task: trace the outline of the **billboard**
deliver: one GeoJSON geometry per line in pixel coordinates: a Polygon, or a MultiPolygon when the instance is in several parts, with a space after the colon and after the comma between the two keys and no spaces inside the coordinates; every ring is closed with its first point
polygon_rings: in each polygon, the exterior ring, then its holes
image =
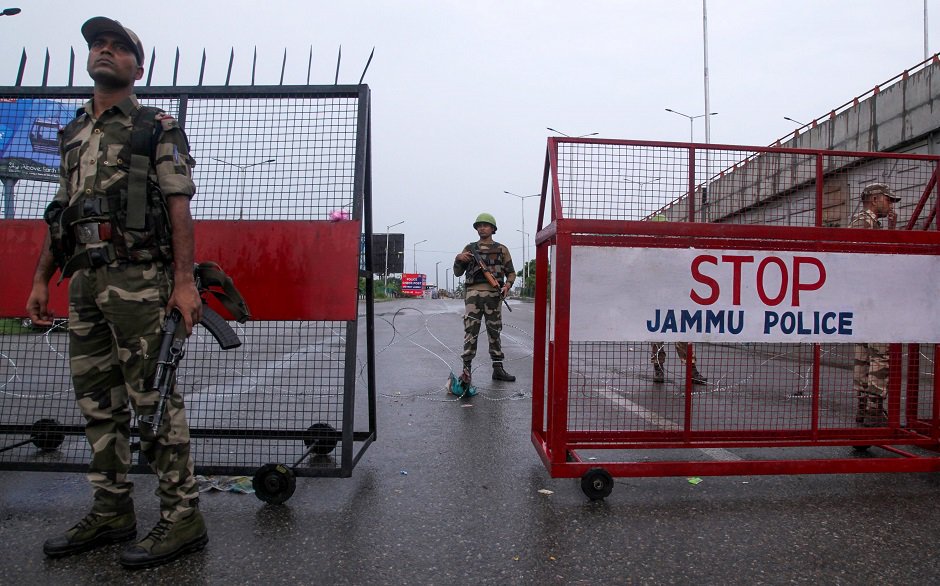
{"type": "Polygon", "coordinates": [[[23,179],[52,182],[58,181],[59,160],[58,143],[58,131],[74,118],[74,110],[69,106],[54,100],[29,98],[23,99],[5,98],[0,100],[0,178],[23,179]]]}
{"type": "Polygon", "coordinates": [[[415,297],[421,297],[424,293],[424,288],[427,278],[425,274],[406,274],[408,273],[402,275],[402,279],[401,290],[403,295],[415,297]]]}
{"type": "Polygon", "coordinates": [[[387,234],[372,234],[372,245],[373,271],[377,274],[382,274],[386,272],[385,267],[387,257],[388,264],[387,274],[399,274],[403,273],[404,267],[404,234],[398,233],[393,233],[387,234]],[[388,254],[386,258],[386,240],[388,245],[388,254]]]}

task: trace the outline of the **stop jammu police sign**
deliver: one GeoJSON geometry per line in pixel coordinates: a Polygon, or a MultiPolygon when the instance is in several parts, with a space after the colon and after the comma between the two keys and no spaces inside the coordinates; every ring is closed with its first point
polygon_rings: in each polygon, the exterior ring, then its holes
{"type": "Polygon", "coordinates": [[[934,311],[940,288],[940,257],[924,255],[901,255],[722,250],[573,247],[569,339],[575,341],[800,342],[866,342],[931,343],[940,341],[940,312],[934,311]]]}

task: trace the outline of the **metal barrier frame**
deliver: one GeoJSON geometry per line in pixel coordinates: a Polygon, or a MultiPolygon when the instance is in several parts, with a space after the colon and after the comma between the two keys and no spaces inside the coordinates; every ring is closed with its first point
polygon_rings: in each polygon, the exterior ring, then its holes
{"type": "MultiPolygon", "coordinates": [[[[906,230],[868,230],[860,237],[858,230],[820,227],[823,180],[822,157],[836,155],[926,160],[940,169],[940,156],[860,153],[786,148],[549,137],[543,177],[537,241],[531,442],[552,477],[582,478],[582,487],[591,499],[609,495],[613,476],[630,477],[940,471],[940,389],[935,381],[940,377],[940,345],[935,345],[932,413],[928,419],[917,418],[918,378],[909,375],[905,389],[901,387],[902,344],[889,344],[889,421],[886,428],[821,429],[818,425],[820,392],[820,344],[813,344],[812,425],[805,430],[696,431],[690,428],[693,407],[691,363],[685,365],[684,427],[680,432],[578,431],[569,430],[569,318],[573,248],[581,246],[663,248],[699,248],[737,250],[838,252],[940,255],[940,233],[933,210],[922,230],[911,230],[917,218],[912,218],[906,230]],[[695,198],[687,197],[687,221],[666,223],[624,220],[590,220],[564,217],[558,173],[558,146],[565,143],[601,144],[689,149],[689,193],[696,193],[694,154],[696,150],[739,150],[763,153],[791,153],[816,157],[817,227],[696,223],[695,198]],[[697,448],[792,448],[833,446],[880,447],[888,452],[888,457],[790,459],[773,457],[757,460],[719,461],[672,460],[645,462],[582,457],[583,450],[651,450],[697,448]],[[901,393],[906,393],[908,426],[900,426],[901,393]],[[554,248],[554,266],[548,266],[554,248]],[[921,453],[912,452],[911,447],[922,448],[921,453]]],[[[918,374],[918,345],[909,343],[908,373],[918,374]]],[[[920,214],[928,197],[937,190],[936,169],[915,212],[920,214]]]]}
{"type": "MultiPolygon", "coordinates": [[[[371,111],[369,86],[361,85],[300,86],[138,87],[135,93],[143,103],[155,98],[179,100],[178,120],[185,129],[187,108],[190,100],[199,98],[240,100],[247,99],[289,97],[326,99],[343,98],[357,100],[357,133],[355,141],[355,167],[351,219],[359,229],[365,249],[360,249],[360,238],[356,239],[356,275],[366,280],[365,295],[365,316],[366,354],[363,365],[359,358],[358,337],[359,317],[345,320],[344,372],[342,406],[342,426],[335,438],[341,445],[339,463],[335,466],[313,467],[294,467],[293,474],[297,476],[324,477],[350,477],[353,469],[377,435],[376,407],[373,274],[372,258],[371,111]],[[360,368],[364,371],[367,388],[366,406],[367,418],[365,429],[355,429],[356,383],[360,368]]],[[[87,99],[91,89],[68,87],[0,87],[0,97],[11,98],[87,99]]],[[[54,458],[30,457],[22,461],[0,461],[0,469],[43,471],[86,471],[87,463],[56,462],[54,458]]],[[[310,440],[309,430],[253,429],[250,440],[310,440]]],[[[255,471],[256,465],[201,465],[197,459],[196,472],[200,474],[249,474],[255,471]]],[[[224,429],[191,427],[192,438],[245,438],[239,433],[224,429]]],[[[0,437],[28,437],[32,428],[28,425],[7,423],[0,420],[0,437]]],[[[84,425],[61,425],[55,429],[65,435],[84,435],[84,425]]],[[[151,473],[141,456],[130,472],[137,473],[151,473]]],[[[19,223],[33,223],[44,226],[43,220],[14,220],[19,223]]],[[[0,219],[0,230],[4,229],[11,221],[0,219]]],[[[197,220],[196,224],[212,224],[214,220],[197,220]]],[[[241,222],[242,229],[249,228],[252,221],[241,222]]],[[[227,230],[223,222],[216,229],[227,230]]]]}

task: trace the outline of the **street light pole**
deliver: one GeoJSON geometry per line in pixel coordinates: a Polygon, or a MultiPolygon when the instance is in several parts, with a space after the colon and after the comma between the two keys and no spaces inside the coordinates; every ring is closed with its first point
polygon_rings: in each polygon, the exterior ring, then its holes
{"type": "Polygon", "coordinates": [[[0,11],[0,16],[13,16],[18,14],[21,12],[21,8],[6,8],[0,11]]]}
{"type": "MultiPolygon", "coordinates": [[[[525,230],[524,217],[524,201],[528,198],[541,196],[541,194],[520,195],[515,193],[504,190],[504,193],[511,195],[520,199],[521,213],[521,225],[523,237],[522,257],[523,263],[523,271],[526,267],[526,258],[527,238],[525,230]]],[[[523,281],[523,288],[525,285],[525,281],[523,281]]]]}
{"type": "Polygon", "coordinates": [[[414,273],[416,273],[417,275],[416,256],[416,249],[417,245],[429,241],[426,239],[421,241],[417,242],[413,245],[413,265],[414,273]]]}
{"type": "Polygon", "coordinates": [[[546,127],[547,130],[551,131],[566,137],[573,138],[582,138],[592,136],[599,134],[597,132],[576,136],[573,137],[565,133],[550,127],[546,127]]]}
{"type": "Polygon", "coordinates": [[[383,281],[383,285],[386,297],[388,295],[388,288],[387,284],[388,270],[389,240],[389,234],[390,228],[404,223],[404,220],[391,225],[387,225],[386,233],[385,254],[384,272],[383,281]]]}
{"type": "MultiPolygon", "coordinates": [[[[523,278],[521,291],[524,291],[526,285],[525,274],[527,270],[526,258],[525,253],[525,246],[523,249],[523,265],[522,278],[523,278]]],[[[522,230],[517,230],[516,231],[522,233],[524,242],[526,242],[530,234],[522,230]]]]}
{"type": "Polygon", "coordinates": [[[438,297],[439,295],[440,288],[439,285],[439,275],[438,268],[442,261],[437,261],[435,265],[435,286],[438,292],[438,297]]]}
{"type": "Polygon", "coordinates": [[[690,142],[694,142],[694,121],[695,119],[707,116],[713,116],[718,114],[717,112],[713,112],[699,115],[692,116],[669,108],[665,108],[665,111],[673,113],[684,117],[689,119],[690,125],[690,142]]]}
{"type": "Polygon", "coordinates": [[[451,267],[445,267],[445,289],[449,288],[448,287],[449,279],[449,272],[451,271],[451,267]]]}
{"type": "Polygon", "coordinates": [[[805,124],[799,121],[787,116],[784,116],[783,119],[794,123],[800,126],[805,126],[805,124]]]}
{"type": "Polygon", "coordinates": [[[247,169],[256,166],[273,162],[277,159],[274,158],[245,165],[241,165],[233,163],[217,158],[212,158],[212,160],[234,167],[239,170],[239,181],[240,185],[236,187],[238,192],[239,202],[240,206],[239,213],[239,220],[243,219],[244,193],[247,169]]]}

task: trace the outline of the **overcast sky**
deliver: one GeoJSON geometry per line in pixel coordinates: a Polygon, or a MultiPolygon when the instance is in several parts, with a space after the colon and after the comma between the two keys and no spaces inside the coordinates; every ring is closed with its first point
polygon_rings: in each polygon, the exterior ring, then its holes
{"type": "MultiPolygon", "coordinates": [[[[283,53],[287,49],[285,84],[305,84],[309,48],[315,54],[311,84],[332,84],[338,47],[343,46],[339,83],[357,83],[373,46],[376,53],[365,79],[372,91],[374,222],[376,233],[404,219],[392,232],[405,232],[406,268],[411,271],[413,243],[427,239],[417,250],[417,267],[434,281],[437,261],[441,285],[456,253],[476,236],[470,225],[479,211],[494,213],[500,228],[496,239],[505,243],[521,266],[520,199],[502,193],[535,194],[540,188],[548,126],[573,136],[596,132],[603,138],[687,141],[691,132],[688,119],[665,111],[665,107],[696,116],[704,111],[702,0],[599,0],[325,1],[317,0],[112,2],[76,3],[63,0],[0,0],[0,7],[20,6],[22,14],[0,18],[0,85],[13,85],[24,47],[30,62],[23,85],[39,85],[45,49],[51,53],[50,85],[65,83],[70,45],[82,65],[87,51],[78,29],[88,17],[102,15],[118,19],[141,35],[147,56],[156,47],[154,85],[170,85],[174,49],[181,49],[180,85],[196,84],[203,47],[207,53],[206,85],[223,84],[230,50],[236,50],[232,84],[249,83],[252,49],[258,49],[257,85],[278,84],[283,53]]],[[[924,0],[708,0],[708,52],[712,143],[767,145],[796,128],[784,115],[806,123],[922,61],[924,50],[924,0]]],[[[928,0],[930,54],[940,48],[940,0],[928,0]]],[[[525,199],[525,231],[534,234],[538,198],[525,199]]],[[[704,141],[703,118],[694,122],[695,141],[704,141]]],[[[89,83],[80,65],[75,83],[89,83]]]]}

